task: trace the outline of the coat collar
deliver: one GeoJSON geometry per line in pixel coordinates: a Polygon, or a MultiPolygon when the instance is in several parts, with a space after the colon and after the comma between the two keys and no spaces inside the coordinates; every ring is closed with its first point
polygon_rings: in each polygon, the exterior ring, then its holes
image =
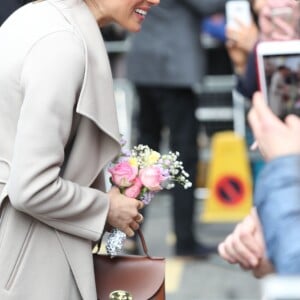
{"type": "Polygon", "coordinates": [[[86,70],[83,84],[78,103],[76,108],[76,112],[90,119],[103,131],[118,143],[120,137],[115,104],[112,75],[105,45],[98,25],[93,15],[83,0],[47,0],[56,6],[62,13],[65,17],[74,27],[81,37],[85,46],[86,60],[86,70]]]}

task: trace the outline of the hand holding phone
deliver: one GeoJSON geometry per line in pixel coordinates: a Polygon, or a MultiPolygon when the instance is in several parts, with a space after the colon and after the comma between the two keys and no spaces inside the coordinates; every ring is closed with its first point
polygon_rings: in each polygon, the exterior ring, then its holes
{"type": "Polygon", "coordinates": [[[265,99],[275,114],[282,119],[288,114],[292,113],[300,116],[300,40],[292,40],[288,41],[268,41],[259,43],[256,50],[257,56],[257,69],[260,88],[265,99]]]}

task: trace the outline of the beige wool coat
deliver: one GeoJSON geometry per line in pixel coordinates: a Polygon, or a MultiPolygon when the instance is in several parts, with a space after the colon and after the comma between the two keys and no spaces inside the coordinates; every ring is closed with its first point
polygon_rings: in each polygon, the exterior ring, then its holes
{"type": "Polygon", "coordinates": [[[83,0],[47,0],[30,3],[17,11],[0,27],[0,191],[1,216],[0,223],[0,300],[95,300],[96,296],[91,249],[92,241],[98,240],[103,232],[109,205],[107,196],[103,191],[102,172],[107,163],[117,155],[120,150],[118,129],[113,92],[113,85],[109,63],[104,44],[97,23],[83,0]]]}

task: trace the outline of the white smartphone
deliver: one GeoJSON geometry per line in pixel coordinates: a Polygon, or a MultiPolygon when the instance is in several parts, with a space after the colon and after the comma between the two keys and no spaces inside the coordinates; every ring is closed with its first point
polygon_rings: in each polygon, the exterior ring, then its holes
{"type": "Polygon", "coordinates": [[[290,40],[288,41],[272,41],[260,42],[257,46],[256,52],[257,58],[257,68],[259,85],[265,99],[275,114],[282,119],[288,114],[292,113],[300,116],[300,40],[290,40]]]}
{"type": "Polygon", "coordinates": [[[250,25],[252,16],[251,15],[251,11],[249,1],[245,0],[230,0],[226,2],[225,12],[226,16],[226,25],[229,27],[234,28],[238,28],[240,24],[236,21],[238,20],[246,25],[250,25]]]}

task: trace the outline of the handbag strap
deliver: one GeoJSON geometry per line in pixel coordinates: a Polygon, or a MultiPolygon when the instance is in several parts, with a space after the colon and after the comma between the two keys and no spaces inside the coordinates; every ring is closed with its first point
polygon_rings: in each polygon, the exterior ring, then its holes
{"type": "Polygon", "coordinates": [[[144,253],[147,257],[150,257],[145,239],[141,229],[139,228],[137,231],[139,237],[141,242],[144,253]]]}
{"type": "Polygon", "coordinates": [[[137,231],[137,233],[140,239],[144,253],[149,259],[154,260],[161,260],[164,258],[160,257],[156,257],[150,256],[148,250],[146,242],[143,234],[141,229],[139,228],[137,231]]]}

